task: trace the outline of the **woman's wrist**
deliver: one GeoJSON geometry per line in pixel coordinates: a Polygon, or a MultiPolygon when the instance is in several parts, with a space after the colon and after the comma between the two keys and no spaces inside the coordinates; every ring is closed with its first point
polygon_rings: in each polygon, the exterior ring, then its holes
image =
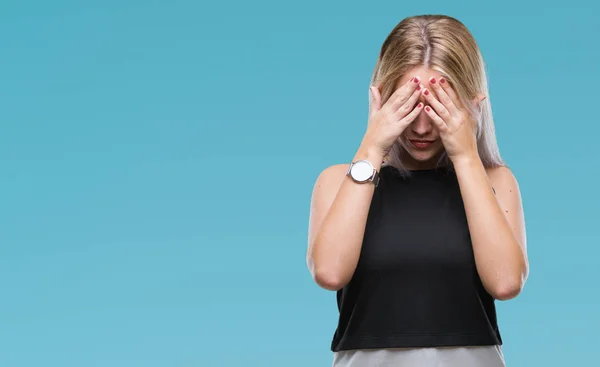
{"type": "Polygon", "coordinates": [[[373,165],[375,169],[379,171],[383,161],[384,156],[385,156],[381,150],[373,144],[368,141],[363,141],[359,147],[353,159],[353,161],[363,160],[367,160],[373,165]]]}
{"type": "Polygon", "coordinates": [[[482,163],[480,158],[478,154],[467,154],[451,158],[454,167],[458,170],[471,168],[478,164],[481,165],[482,163]]]}

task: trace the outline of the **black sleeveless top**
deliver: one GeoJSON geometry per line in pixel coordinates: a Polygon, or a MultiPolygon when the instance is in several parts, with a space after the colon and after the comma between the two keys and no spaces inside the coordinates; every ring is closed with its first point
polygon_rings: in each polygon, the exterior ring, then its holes
{"type": "Polygon", "coordinates": [[[502,345],[497,322],[494,300],[485,290],[477,273],[465,211],[456,175],[447,168],[413,171],[409,177],[403,178],[392,166],[383,166],[380,173],[380,183],[375,189],[366,225],[364,239],[358,265],[349,284],[337,292],[339,319],[331,346],[332,351],[355,349],[492,345],[502,345]]]}

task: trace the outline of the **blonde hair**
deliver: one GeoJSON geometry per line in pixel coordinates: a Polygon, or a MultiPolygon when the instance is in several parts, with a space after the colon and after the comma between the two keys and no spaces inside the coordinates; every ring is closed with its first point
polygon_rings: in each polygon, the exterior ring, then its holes
{"type": "MultiPolygon", "coordinates": [[[[406,18],[396,25],[383,43],[376,64],[371,83],[379,88],[381,95],[381,104],[385,103],[396,89],[397,83],[409,70],[415,67],[424,66],[439,72],[447,79],[463,105],[477,121],[477,143],[478,153],[483,164],[487,168],[505,165],[501,157],[497,143],[484,62],[481,53],[473,36],[463,23],[452,17],[444,15],[418,15],[406,18]],[[472,102],[477,96],[479,92],[488,97],[477,106],[472,102]]],[[[384,164],[394,166],[403,174],[408,174],[408,170],[402,165],[402,157],[406,152],[399,142],[396,142],[384,160],[384,164]]],[[[438,162],[438,166],[453,166],[444,151],[438,162]]]]}

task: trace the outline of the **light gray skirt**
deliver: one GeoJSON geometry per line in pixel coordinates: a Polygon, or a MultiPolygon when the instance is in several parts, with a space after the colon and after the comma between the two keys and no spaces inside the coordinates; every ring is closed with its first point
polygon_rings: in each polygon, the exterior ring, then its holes
{"type": "Polygon", "coordinates": [[[404,348],[348,350],[344,351],[334,352],[334,356],[333,367],[451,367],[506,367],[501,346],[492,346],[454,347],[428,348],[404,348]]]}

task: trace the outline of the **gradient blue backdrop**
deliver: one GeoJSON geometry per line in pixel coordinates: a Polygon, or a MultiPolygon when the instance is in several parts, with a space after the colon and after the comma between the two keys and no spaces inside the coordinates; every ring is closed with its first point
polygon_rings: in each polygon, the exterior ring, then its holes
{"type": "Polygon", "coordinates": [[[583,2],[510,1],[501,3],[428,1],[423,3],[390,1],[210,2],[174,0],[34,1],[3,0],[0,7],[0,366],[114,367],[151,366],[330,366],[329,345],[336,323],[335,296],[313,284],[305,265],[308,208],[313,182],[324,167],[351,159],[365,129],[369,80],[381,42],[402,17],[423,13],[444,13],[459,18],[473,31],[487,62],[492,103],[501,151],[520,181],[528,228],[531,277],[521,297],[497,305],[508,366],[584,366],[597,361],[600,298],[596,265],[600,253],[597,142],[600,130],[597,111],[599,94],[598,10],[583,2]]]}

